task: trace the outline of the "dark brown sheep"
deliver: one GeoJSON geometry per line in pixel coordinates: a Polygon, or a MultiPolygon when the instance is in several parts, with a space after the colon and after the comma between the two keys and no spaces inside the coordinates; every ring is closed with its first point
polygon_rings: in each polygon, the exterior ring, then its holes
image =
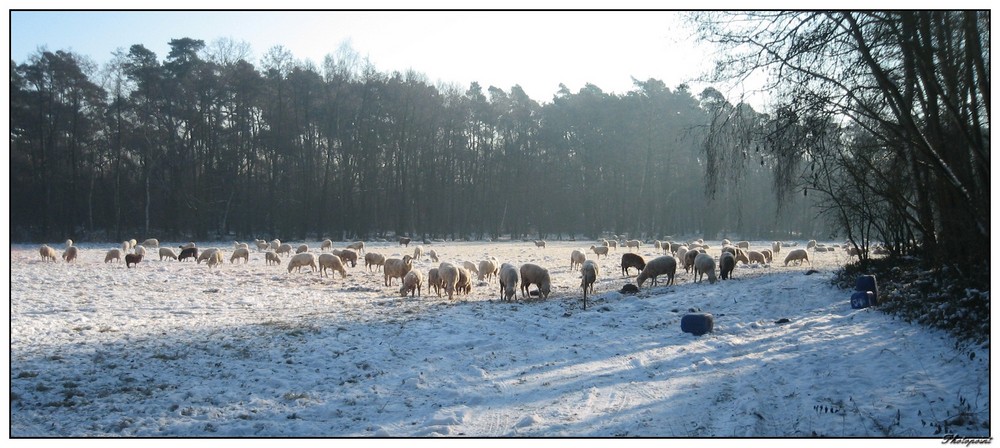
{"type": "Polygon", "coordinates": [[[142,260],[143,256],[139,254],[125,254],[126,267],[130,269],[130,265],[137,265],[142,260]]]}
{"type": "Polygon", "coordinates": [[[622,276],[629,277],[628,269],[633,267],[637,269],[637,274],[641,272],[645,266],[646,263],[642,256],[632,253],[623,253],[621,260],[622,276]]]}

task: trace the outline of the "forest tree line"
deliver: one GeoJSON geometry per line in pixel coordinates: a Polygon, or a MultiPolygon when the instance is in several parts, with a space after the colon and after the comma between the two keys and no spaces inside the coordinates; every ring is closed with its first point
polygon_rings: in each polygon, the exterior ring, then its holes
{"type": "Polygon", "coordinates": [[[796,235],[827,236],[808,199],[795,197],[778,204],[772,192],[771,156],[732,174],[745,180],[738,188],[707,191],[705,151],[701,148],[715,109],[726,99],[712,87],[695,94],[685,84],[671,89],[659,80],[635,81],[632,91],[615,95],[590,84],[574,93],[563,87],[545,104],[529,98],[521,88],[434,86],[417,72],[381,73],[346,50],[327,57],[321,67],[297,60],[281,46],[270,49],[256,66],[239,43],[181,38],[170,41],[170,52],[162,59],[142,45],[133,45],[99,68],[85,56],[66,51],[41,50],[22,63],[11,62],[11,231],[13,240],[117,241],[129,237],[172,239],[325,238],[364,239],[393,234],[432,238],[551,238],[621,234],[650,238],[690,236],[778,239],[796,235]]]}

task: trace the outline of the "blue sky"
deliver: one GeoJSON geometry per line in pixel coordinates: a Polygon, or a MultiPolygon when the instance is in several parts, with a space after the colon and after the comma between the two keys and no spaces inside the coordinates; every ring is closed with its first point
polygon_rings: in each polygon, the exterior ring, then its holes
{"type": "Polygon", "coordinates": [[[383,72],[414,70],[424,74],[431,83],[455,84],[466,88],[471,81],[508,90],[517,83],[537,101],[549,101],[561,82],[575,92],[589,82],[608,92],[622,93],[632,88],[632,79],[660,78],[670,87],[694,81],[711,66],[711,52],[692,41],[692,29],[682,23],[678,12],[594,11],[492,11],[488,12],[426,11],[143,11],[123,12],[96,11],[11,11],[11,59],[20,64],[39,49],[75,51],[103,64],[115,49],[142,43],[162,60],[168,52],[170,39],[185,37],[201,39],[209,43],[221,37],[249,43],[257,58],[276,45],[285,46],[295,58],[321,64],[325,55],[335,53],[344,41],[383,72]]]}

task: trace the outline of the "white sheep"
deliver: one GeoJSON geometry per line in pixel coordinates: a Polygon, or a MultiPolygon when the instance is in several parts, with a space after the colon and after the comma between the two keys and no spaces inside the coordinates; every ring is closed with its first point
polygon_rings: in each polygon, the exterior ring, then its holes
{"type": "Polygon", "coordinates": [[[308,245],[304,244],[302,244],[298,246],[296,250],[296,254],[300,254],[308,251],[309,250],[308,245]]]}
{"type": "Polygon", "coordinates": [[[364,253],[365,251],[365,246],[364,242],[360,241],[356,241],[346,246],[346,248],[352,249],[356,251],[358,251],[358,253],[364,253]]]}
{"type": "Polygon", "coordinates": [[[287,254],[291,255],[292,250],[292,246],[290,244],[284,243],[278,246],[274,251],[278,254],[287,254]]]}
{"type": "Polygon", "coordinates": [[[297,254],[291,257],[287,269],[290,274],[294,268],[297,272],[301,272],[301,268],[308,265],[311,269],[311,273],[317,271],[316,257],[311,253],[303,253],[297,254]]]}
{"type": "Polygon", "coordinates": [[[270,248],[269,247],[269,243],[265,240],[255,239],[255,244],[258,250],[261,251],[265,251],[270,248]]]}
{"type": "Polygon", "coordinates": [[[439,260],[438,256],[435,251],[436,250],[430,250],[428,253],[429,258],[434,262],[439,262],[439,260]]]}
{"type": "Polygon", "coordinates": [[[150,238],[145,240],[140,244],[143,246],[150,249],[159,247],[159,240],[155,238],[150,238]]]}
{"type": "Polygon", "coordinates": [[[532,263],[525,263],[520,268],[521,286],[520,286],[522,297],[530,297],[529,291],[529,286],[533,284],[537,286],[539,296],[546,299],[551,290],[551,282],[548,270],[532,263]]]}
{"type": "Polygon", "coordinates": [[[809,249],[815,248],[817,244],[817,241],[815,240],[809,240],[807,243],[806,249],[808,250],[809,249]]]}
{"type": "Polygon", "coordinates": [[[760,264],[764,264],[768,261],[764,253],[760,251],[747,251],[747,257],[749,261],[749,264],[756,263],[760,264]]]}
{"type": "Polygon", "coordinates": [[[536,247],[545,248],[546,246],[546,242],[543,240],[535,240],[535,242],[534,242],[536,247]]]}
{"type": "Polygon", "coordinates": [[[244,264],[248,263],[249,257],[249,249],[246,247],[239,247],[233,251],[233,253],[230,258],[230,263],[235,263],[235,260],[242,258],[244,260],[244,264]]]}
{"type": "Polygon", "coordinates": [[[780,253],[781,248],[783,244],[779,241],[773,241],[772,244],[772,250],[774,254],[776,254],[780,253]]]}
{"type": "Polygon", "coordinates": [[[731,241],[728,239],[723,239],[721,242],[722,246],[728,246],[732,245],[731,241]]]}
{"type": "Polygon", "coordinates": [[[587,304],[587,298],[588,290],[593,295],[594,288],[594,284],[596,281],[599,274],[599,270],[598,266],[594,260],[587,260],[583,262],[580,270],[582,279],[581,284],[583,291],[583,309],[586,310],[587,304]]]}
{"type": "Polygon", "coordinates": [[[423,253],[423,248],[419,245],[415,247],[413,257],[415,259],[420,259],[423,253]]]}
{"type": "Polygon", "coordinates": [[[196,245],[193,241],[178,247],[183,250],[186,249],[194,248],[197,246],[196,245]]]}
{"type": "Polygon", "coordinates": [[[412,269],[412,258],[408,255],[404,255],[402,259],[392,258],[386,259],[383,266],[384,279],[385,286],[392,286],[391,282],[393,278],[398,278],[402,280],[406,273],[412,269]]]}
{"type": "Polygon", "coordinates": [[[750,245],[749,241],[740,241],[735,245],[739,248],[745,250],[749,250],[749,245],[750,245]]]}
{"type": "Polygon", "coordinates": [[[136,239],[130,239],[129,242],[129,250],[133,249],[137,246],[137,242],[136,239]]]}
{"type": "Polygon", "coordinates": [[[786,267],[792,261],[797,261],[798,266],[802,264],[802,259],[809,263],[812,267],[811,261],[809,259],[808,253],[806,249],[794,249],[789,252],[785,259],[784,264],[786,267]]]}
{"type": "Polygon", "coordinates": [[[695,257],[694,264],[695,281],[699,284],[702,280],[703,276],[707,274],[708,279],[711,284],[716,283],[716,276],[715,271],[716,265],[713,257],[704,253],[700,253],[695,257]]]}
{"type": "Polygon", "coordinates": [[[249,245],[248,243],[240,242],[235,242],[234,240],[234,250],[238,249],[243,248],[247,249],[249,252],[249,245]]]}
{"type": "Polygon", "coordinates": [[[79,253],[79,249],[75,246],[71,246],[67,247],[62,255],[62,257],[66,262],[70,262],[74,261],[77,257],[79,253]]]}
{"type": "Polygon", "coordinates": [[[146,254],[146,250],[144,246],[138,245],[140,246],[134,246],[134,253],[138,255],[145,256],[146,254]]]}
{"type": "Polygon", "coordinates": [[[130,243],[126,240],[127,241],[123,241],[121,247],[124,254],[130,253],[131,249],[130,243]]]}
{"type": "Polygon", "coordinates": [[[472,262],[468,261],[463,261],[461,267],[462,267],[469,271],[470,273],[478,275],[479,274],[478,265],[472,262]]]}
{"type": "Polygon", "coordinates": [[[333,243],[331,239],[327,239],[323,240],[320,247],[321,251],[325,251],[333,248],[333,243]]]}
{"type": "Polygon", "coordinates": [[[500,266],[498,275],[500,287],[501,300],[511,301],[516,294],[517,283],[519,279],[517,269],[512,265],[508,263],[504,263],[500,266]]]}
{"type": "Polygon", "coordinates": [[[602,254],[603,256],[607,257],[609,249],[609,247],[607,246],[591,246],[591,251],[592,251],[596,254],[598,259],[599,259],[602,254]]]}
{"type": "Polygon", "coordinates": [[[414,297],[414,291],[417,296],[421,296],[422,277],[419,271],[415,270],[411,270],[404,276],[400,290],[400,294],[404,297],[409,293],[410,297],[414,297]]]}
{"type": "Polygon", "coordinates": [[[277,255],[274,251],[267,251],[265,257],[266,265],[270,266],[272,264],[276,265],[280,265],[282,261],[277,255]]]}
{"type": "Polygon", "coordinates": [[[223,258],[223,253],[220,251],[216,251],[208,258],[207,262],[207,266],[210,268],[223,264],[224,259],[223,258]]]}
{"type": "Polygon", "coordinates": [[[640,246],[640,241],[638,240],[626,240],[625,244],[628,250],[630,250],[634,247],[638,250],[640,246]]]}
{"type": "Polygon", "coordinates": [[[159,247],[158,254],[160,258],[160,261],[163,261],[166,257],[174,260],[178,259],[177,255],[171,248],[167,247],[159,247]]]}
{"type": "Polygon", "coordinates": [[[438,277],[439,275],[441,285],[448,296],[450,301],[453,297],[454,293],[459,280],[459,268],[451,263],[443,262],[438,266],[438,277]]]}
{"type": "Polygon", "coordinates": [[[106,254],[105,259],[105,263],[115,260],[120,263],[123,255],[123,252],[119,249],[115,248],[110,250],[106,254]]]}
{"type": "Polygon", "coordinates": [[[613,249],[617,249],[618,245],[618,241],[616,240],[608,240],[608,247],[612,248],[613,249]]]}
{"type": "Polygon", "coordinates": [[[345,278],[347,275],[345,267],[341,258],[335,255],[327,253],[319,254],[318,260],[321,277],[325,274],[327,269],[341,273],[341,278],[345,278]]]}
{"type": "Polygon", "coordinates": [[[369,252],[365,254],[365,261],[366,267],[371,273],[371,266],[375,265],[375,271],[377,272],[379,268],[383,266],[385,262],[385,258],[382,254],[374,252],[369,252]]]}
{"type": "Polygon", "coordinates": [[[494,259],[481,260],[478,266],[478,280],[483,281],[484,279],[489,280],[497,274],[498,268],[497,261],[494,259]]]}
{"type": "Polygon", "coordinates": [[[73,246],[73,240],[71,239],[67,239],[64,244],[64,250],[68,248],[73,246]]]}
{"type": "Polygon", "coordinates": [[[667,280],[666,284],[670,285],[674,284],[674,279],[677,268],[677,261],[673,256],[667,255],[663,255],[647,262],[639,274],[636,280],[637,286],[641,288],[646,279],[652,279],[651,285],[658,285],[658,276],[663,275],[667,275],[667,280]]]}
{"type": "Polygon", "coordinates": [[[201,252],[198,256],[196,261],[199,265],[202,261],[206,261],[212,258],[214,254],[220,252],[218,248],[210,248],[201,252]]]}
{"type": "Polygon", "coordinates": [[[280,253],[276,251],[279,249],[282,244],[280,240],[276,238],[269,242],[269,249],[278,253],[280,253]]]}
{"type": "Polygon", "coordinates": [[[428,271],[428,278],[427,282],[428,290],[429,292],[432,287],[439,298],[441,295],[441,291],[443,287],[441,279],[439,273],[439,268],[433,268],[428,271]]]}
{"type": "Polygon", "coordinates": [[[458,270],[459,274],[458,280],[456,284],[455,290],[467,296],[471,291],[471,286],[472,276],[469,270],[459,266],[458,270]]]}
{"type": "MultiPolygon", "coordinates": [[[[578,250],[573,250],[571,253],[571,264],[570,269],[572,270],[582,266],[583,262],[587,261],[586,255],[582,252],[578,250]]],[[[592,246],[592,248],[596,249],[596,246],[592,246]]],[[[603,245],[602,248],[607,249],[603,245]]]]}

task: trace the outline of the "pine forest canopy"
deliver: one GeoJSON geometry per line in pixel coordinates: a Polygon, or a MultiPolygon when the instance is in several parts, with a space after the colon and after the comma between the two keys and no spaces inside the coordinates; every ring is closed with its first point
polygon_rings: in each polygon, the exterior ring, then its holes
{"type": "MultiPolygon", "coordinates": [[[[765,115],[744,104],[732,105],[712,87],[695,94],[684,84],[671,89],[656,79],[636,80],[632,91],[612,95],[591,84],[574,93],[563,87],[547,104],[529,98],[521,88],[432,86],[416,72],[381,73],[348,57],[328,57],[321,68],[296,62],[290,53],[274,47],[256,66],[240,56],[238,47],[207,50],[203,40],[174,39],[164,60],[137,44],[99,70],[83,56],[64,51],[42,51],[22,63],[11,62],[11,185],[11,227],[13,240],[91,239],[111,241],[135,234],[180,239],[221,237],[303,239],[311,237],[364,238],[390,233],[449,238],[579,236],[595,237],[610,233],[660,238],[675,236],[770,238],[839,236],[886,241],[900,253],[918,245],[939,245],[941,231],[984,229],[988,241],[988,13],[913,12],[895,13],[750,13],[758,28],[720,27],[726,13],[697,14],[706,39],[733,45],[725,70],[769,70],[776,74],[777,112],[765,115]],[[947,198],[961,201],[968,227],[948,219],[947,198]],[[777,35],[755,61],[747,49],[765,32],[777,35]],[[841,57],[819,67],[808,58],[829,58],[831,48],[841,57]],[[920,188],[941,197],[924,197],[911,187],[952,186],[946,190],[920,188]],[[941,143],[958,141],[954,154],[944,152],[941,143]],[[938,75],[932,67],[954,68],[938,75]]],[[[720,71],[720,79],[746,74],[720,71]]]]}

